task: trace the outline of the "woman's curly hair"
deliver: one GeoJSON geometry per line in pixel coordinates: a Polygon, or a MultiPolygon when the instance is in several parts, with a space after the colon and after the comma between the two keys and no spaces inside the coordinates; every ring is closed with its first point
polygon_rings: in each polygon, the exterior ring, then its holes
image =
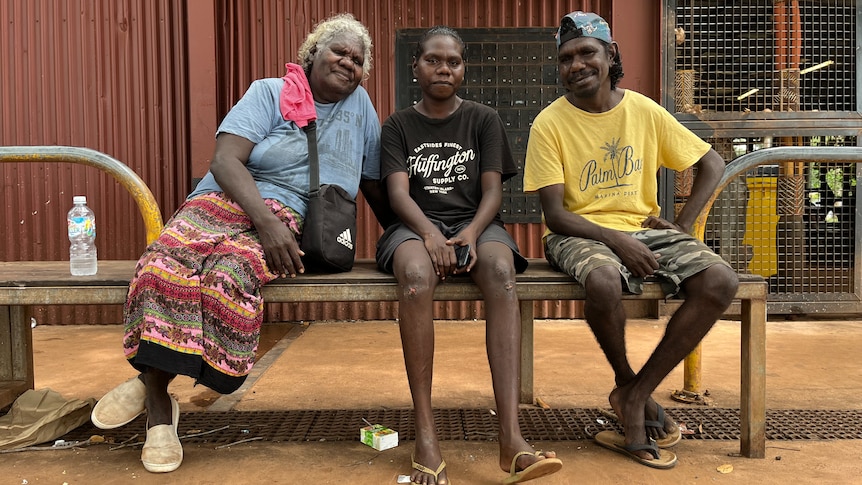
{"type": "Polygon", "coordinates": [[[333,16],[317,24],[302,43],[298,51],[298,62],[308,74],[312,65],[314,54],[321,49],[328,47],[336,36],[345,33],[352,33],[363,43],[363,79],[368,79],[372,65],[372,40],[366,27],[349,13],[341,13],[333,16]]]}

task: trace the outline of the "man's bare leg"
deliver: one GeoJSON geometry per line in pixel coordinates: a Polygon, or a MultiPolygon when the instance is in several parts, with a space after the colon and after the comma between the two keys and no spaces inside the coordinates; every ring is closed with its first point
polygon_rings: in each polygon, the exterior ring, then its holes
{"type": "MultiPolygon", "coordinates": [[[[730,304],[736,292],[738,281],[734,272],[726,266],[715,265],[684,281],[683,286],[687,296],[684,302],[670,319],[663,337],[643,367],[631,381],[613,390],[609,397],[610,404],[623,422],[627,444],[636,444],[647,443],[646,431],[644,427],[644,411],[651,394],[668,373],[692,351],[708,332],[730,304]]],[[[646,451],[639,451],[639,455],[650,459],[646,451]]]]}

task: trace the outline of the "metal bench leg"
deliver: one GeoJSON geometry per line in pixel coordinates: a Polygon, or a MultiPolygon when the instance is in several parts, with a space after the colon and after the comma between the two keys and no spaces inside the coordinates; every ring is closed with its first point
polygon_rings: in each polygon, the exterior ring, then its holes
{"type": "Polygon", "coordinates": [[[34,386],[34,373],[32,335],[31,327],[25,318],[25,307],[19,306],[0,306],[0,409],[8,406],[23,393],[34,386]]]}
{"type": "Polygon", "coordinates": [[[765,387],[766,333],[766,301],[759,300],[742,300],[741,305],[741,381],[740,424],[741,428],[740,445],[740,455],[751,458],[765,458],[766,396],[765,387]]]}
{"type": "Polygon", "coordinates": [[[534,306],[532,300],[520,300],[521,329],[520,364],[520,402],[526,404],[532,404],[534,401],[533,386],[534,372],[533,366],[534,350],[534,306]]]}

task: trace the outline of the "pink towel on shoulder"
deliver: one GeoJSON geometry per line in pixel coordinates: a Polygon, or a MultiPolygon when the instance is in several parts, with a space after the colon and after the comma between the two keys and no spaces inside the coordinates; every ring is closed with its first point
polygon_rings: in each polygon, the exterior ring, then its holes
{"type": "Polygon", "coordinates": [[[301,66],[293,63],[285,63],[286,73],[282,79],[285,81],[280,96],[280,110],[284,120],[293,121],[301,128],[303,128],[316,119],[316,111],[312,94],[306,75],[301,66]]]}

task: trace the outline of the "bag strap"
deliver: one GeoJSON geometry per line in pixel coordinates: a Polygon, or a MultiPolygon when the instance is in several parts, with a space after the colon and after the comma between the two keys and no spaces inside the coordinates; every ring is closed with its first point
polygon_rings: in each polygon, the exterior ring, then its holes
{"type": "Polygon", "coordinates": [[[307,126],[303,128],[306,134],[308,146],[309,168],[309,197],[315,196],[319,190],[319,170],[318,153],[316,135],[316,123],[313,119],[307,126]]]}

